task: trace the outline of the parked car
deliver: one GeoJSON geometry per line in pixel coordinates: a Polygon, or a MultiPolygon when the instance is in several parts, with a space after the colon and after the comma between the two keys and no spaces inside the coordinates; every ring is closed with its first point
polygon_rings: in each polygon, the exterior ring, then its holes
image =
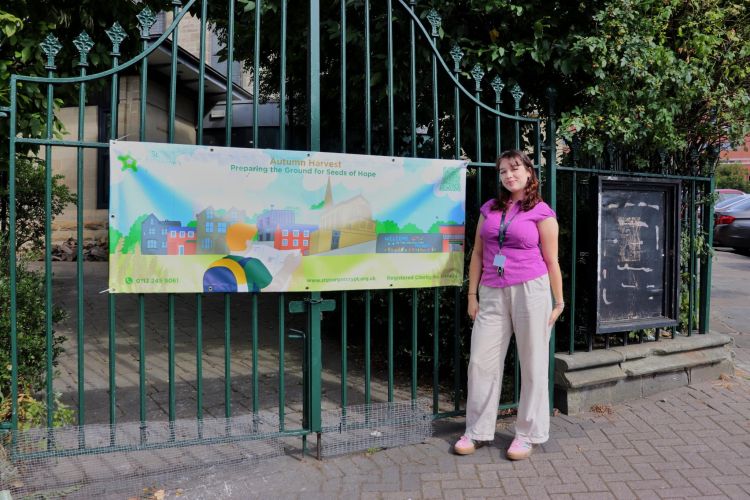
{"type": "Polygon", "coordinates": [[[741,194],[726,198],[723,200],[717,201],[714,208],[715,211],[720,211],[728,208],[736,204],[741,202],[746,199],[750,198],[750,194],[741,194]]]}
{"type": "Polygon", "coordinates": [[[718,196],[717,205],[722,202],[735,197],[746,194],[742,191],[737,189],[727,188],[720,188],[715,190],[718,196]]]}
{"type": "Polygon", "coordinates": [[[718,246],[727,246],[736,249],[750,249],[750,196],[744,196],[742,200],[729,206],[716,211],[715,213],[714,232],[714,244],[718,246]]]}

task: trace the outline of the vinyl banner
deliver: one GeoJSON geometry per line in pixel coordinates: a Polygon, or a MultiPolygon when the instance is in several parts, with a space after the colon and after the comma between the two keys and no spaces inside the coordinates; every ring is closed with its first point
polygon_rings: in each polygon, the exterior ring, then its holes
{"type": "Polygon", "coordinates": [[[460,286],[463,278],[466,162],[379,156],[111,141],[110,146],[110,235],[109,286],[112,293],[321,291],[449,286],[460,286]]]}

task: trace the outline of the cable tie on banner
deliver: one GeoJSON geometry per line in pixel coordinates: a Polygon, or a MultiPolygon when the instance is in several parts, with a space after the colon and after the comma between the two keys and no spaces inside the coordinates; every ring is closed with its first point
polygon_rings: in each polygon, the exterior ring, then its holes
{"type": "Polygon", "coordinates": [[[105,289],[99,292],[99,294],[108,293],[113,291],[113,289],[112,288],[109,288],[105,289]]]}
{"type": "Polygon", "coordinates": [[[130,133],[113,140],[115,141],[112,142],[115,142],[123,140],[132,135],[134,134],[132,133],[130,133]]]}

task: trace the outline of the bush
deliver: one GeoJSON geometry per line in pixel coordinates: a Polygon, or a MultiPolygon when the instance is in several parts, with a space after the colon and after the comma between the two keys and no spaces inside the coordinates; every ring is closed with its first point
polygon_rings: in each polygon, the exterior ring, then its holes
{"type": "MultiPolygon", "coordinates": [[[[43,247],[45,230],[45,162],[37,158],[24,156],[18,156],[16,163],[16,245],[16,249],[35,249],[43,247]]],[[[62,181],[63,175],[52,175],[51,212],[50,216],[53,218],[62,213],[68,204],[75,203],[76,198],[62,181]]],[[[3,208],[0,212],[0,224],[4,233],[8,231],[9,225],[9,213],[6,207],[9,200],[8,186],[4,184],[0,187],[0,198],[3,208]]],[[[5,273],[9,271],[3,265],[5,273]]],[[[3,252],[3,258],[8,255],[3,252]]]]}
{"type": "MultiPolygon", "coordinates": [[[[45,231],[45,162],[33,157],[19,156],[17,160],[15,205],[17,213],[15,234],[16,238],[15,250],[9,248],[9,224],[8,215],[9,194],[7,184],[0,187],[0,201],[3,209],[0,213],[2,231],[0,235],[0,318],[0,397],[10,394],[11,373],[10,332],[10,294],[11,290],[9,261],[10,251],[16,251],[19,255],[16,267],[17,354],[19,385],[25,393],[32,395],[44,389],[46,385],[46,328],[44,272],[29,269],[29,261],[43,246],[45,231]]],[[[63,176],[52,176],[51,193],[52,202],[50,217],[58,216],[67,205],[75,201],[75,197],[61,181],[63,176]]],[[[55,367],[59,355],[63,350],[64,336],[54,336],[51,356],[55,367]]],[[[53,306],[50,312],[53,325],[62,320],[66,314],[61,308],[53,306]]]]}
{"type": "MultiPolygon", "coordinates": [[[[18,350],[17,354],[19,385],[28,387],[32,394],[45,388],[46,361],[46,329],[44,276],[42,272],[29,270],[26,260],[22,260],[16,268],[17,332],[18,350]]],[[[10,394],[11,372],[10,331],[10,279],[8,269],[4,268],[0,275],[0,330],[0,368],[0,394],[10,394]]],[[[53,340],[53,348],[52,352],[53,366],[57,364],[57,359],[63,348],[65,337],[55,336],[53,340]]],[[[53,307],[51,311],[53,325],[64,319],[65,313],[60,307],[53,307]]]]}
{"type": "MultiPolygon", "coordinates": [[[[47,412],[46,404],[34,398],[25,390],[21,390],[18,397],[18,409],[19,431],[25,431],[34,428],[42,427],[46,425],[47,412]]],[[[54,403],[53,426],[58,427],[70,425],[74,423],[75,419],[74,411],[60,401],[61,395],[58,391],[54,393],[54,403]]],[[[9,397],[4,397],[0,394],[0,421],[10,420],[11,412],[11,401],[9,397]]]]}

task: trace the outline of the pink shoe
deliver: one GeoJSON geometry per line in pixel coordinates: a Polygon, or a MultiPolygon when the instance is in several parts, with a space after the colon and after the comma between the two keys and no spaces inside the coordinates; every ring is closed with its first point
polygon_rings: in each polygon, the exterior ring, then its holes
{"type": "Polygon", "coordinates": [[[469,455],[475,452],[477,449],[482,447],[487,444],[487,441],[479,441],[471,439],[464,435],[455,443],[453,448],[455,453],[459,455],[469,455]]]}
{"type": "Polygon", "coordinates": [[[507,458],[511,460],[522,460],[527,458],[531,455],[533,448],[533,444],[529,441],[524,440],[519,438],[515,438],[512,442],[506,453],[507,458]]]}

